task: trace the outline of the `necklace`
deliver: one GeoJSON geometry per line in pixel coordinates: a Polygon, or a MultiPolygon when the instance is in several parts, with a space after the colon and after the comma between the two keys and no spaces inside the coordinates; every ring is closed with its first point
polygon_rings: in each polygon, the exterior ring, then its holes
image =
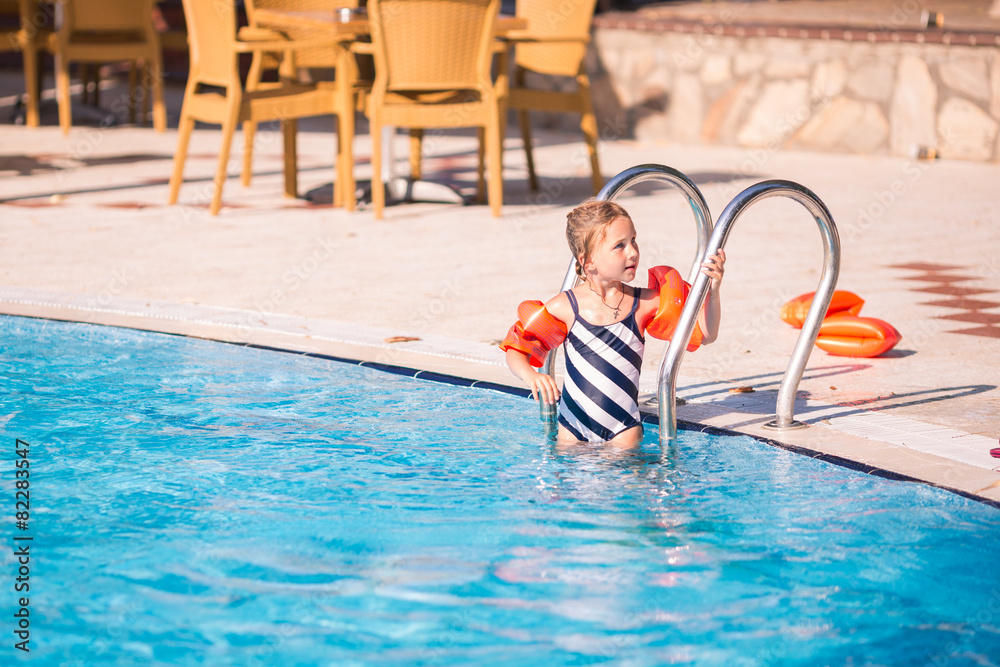
{"type": "Polygon", "coordinates": [[[598,295],[604,305],[613,311],[613,319],[617,320],[619,316],[620,307],[623,301],[625,293],[623,287],[621,291],[621,296],[617,305],[614,307],[611,306],[605,301],[604,296],[597,292],[593,287],[588,280],[588,285],[593,292],[598,295]]]}

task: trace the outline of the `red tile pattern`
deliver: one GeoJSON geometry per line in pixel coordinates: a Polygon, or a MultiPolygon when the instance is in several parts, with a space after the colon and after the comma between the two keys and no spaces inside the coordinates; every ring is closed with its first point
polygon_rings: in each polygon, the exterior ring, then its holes
{"type": "Polygon", "coordinates": [[[933,263],[916,263],[894,265],[889,268],[907,269],[917,271],[930,272],[941,271],[966,268],[964,266],[956,265],[948,265],[933,263]]]}
{"type": "Polygon", "coordinates": [[[960,297],[993,292],[992,290],[957,287],[946,285],[932,285],[934,286],[919,288],[910,288],[916,291],[960,297]]]}
{"type": "Polygon", "coordinates": [[[937,319],[978,324],[983,326],[953,330],[948,332],[995,338],[1000,338],[1000,312],[982,312],[1000,307],[1000,302],[983,298],[968,298],[974,295],[995,294],[995,290],[961,287],[954,284],[976,279],[977,277],[956,272],[969,267],[927,263],[912,263],[891,266],[890,268],[919,272],[917,275],[905,276],[904,280],[922,281],[930,284],[923,287],[912,287],[912,291],[948,296],[953,298],[921,302],[925,305],[957,309],[963,312],[936,317],[937,319]]]}
{"type": "Polygon", "coordinates": [[[972,279],[968,276],[954,275],[946,275],[930,271],[919,275],[905,277],[904,280],[922,281],[938,283],[944,283],[961,282],[972,279]]]}
{"type": "Polygon", "coordinates": [[[951,315],[941,316],[938,319],[952,320],[991,325],[992,324],[1000,324],[1000,313],[995,314],[976,311],[968,311],[970,312],[959,313],[951,315]]]}
{"type": "Polygon", "coordinates": [[[1000,307],[1000,302],[984,300],[963,298],[957,298],[953,299],[941,300],[926,302],[924,304],[938,307],[955,308],[977,311],[980,310],[1000,307]]]}

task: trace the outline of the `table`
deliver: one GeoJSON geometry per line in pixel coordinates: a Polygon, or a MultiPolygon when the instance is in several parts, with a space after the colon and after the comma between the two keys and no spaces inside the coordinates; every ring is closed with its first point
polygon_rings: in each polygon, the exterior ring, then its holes
{"type": "MultiPolygon", "coordinates": [[[[367,17],[355,10],[349,20],[344,21],[339,8],[316,10],[282,10],[259,8],[254,11],[254,19],[259,27],[279,29],[292,27],[314,29],[325,33],[341,46],[338,52],[337,76],[348,73],[346,85],[338,86],[338,94],[351,95],[355,84],[356,69],[350,45],[371,32],[367,17]]],[[[380,178],[392,200],[421,201],[439,201],[463,203],[464,199],[460,194],[444,184],[394,176],[391,171],[394,163],[391,136],[395,131],[391,128],[385,128],[389,136],[383,142],[383,164],[388,167],[383,174],[373,175],[372,184],[380,178]]],[[[354,207],[353,151],[340,151],[337,163],[338,177],[334,192],[334,201],[341,200],[350,211],[354,207]]],[[[528,28],[526,19],[508,15],[499,15],[496,20],[495,35],[502,40],[506,35],[528,28]]],[[[353,118],[341,120],[342,136],[353,137],[353,118]]],[[[504,66],[498,74],[498,85],[504,90],[509,75],[504,66]]],[[[504,55],[509,55],[509,45],[504,55]]]]}

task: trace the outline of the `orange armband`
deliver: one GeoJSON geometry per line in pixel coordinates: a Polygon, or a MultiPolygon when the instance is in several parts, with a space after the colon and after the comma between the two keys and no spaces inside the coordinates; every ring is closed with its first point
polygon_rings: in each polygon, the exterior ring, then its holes
{"type": "Polygon", "coordinates": [[[530,364],[535,367],[541,367],[547,352],[555,348],[565,340],[567,331],[565,323],[551,315],[544,307],[543,303],[537,300],[523,301],[518,308],[518,321],[511,328],[500,346],[501,350],[515,349],[527,355],[530,364]]]}
{"type": "MultiPolygon", "coordinates": [[[[657,291],[660,297],[658,309],[655,315],[646,327],[646,332],[655,338],[662,340],[670,340],[674,333],[688,295],[690,291],[690,285],[682,279],[678,271],[672,267],[656,266],[648,270],[649,279],[648,288],[657,291]]],[[[704,335],[697,321],[687,346],[687,351],[694,351],[700,347],[704,335]]]]}

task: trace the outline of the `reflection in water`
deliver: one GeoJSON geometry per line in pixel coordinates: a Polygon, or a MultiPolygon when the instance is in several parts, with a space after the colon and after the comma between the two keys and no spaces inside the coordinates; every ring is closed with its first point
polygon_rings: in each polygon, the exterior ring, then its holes
{"type": "MultiPolygon", "coordinates": [[[[521,534],[543,537],[549,542],[561,542],[561,546],[516,550],[493,571],[497,577],[510,582],[564,582],[585,589],[590,596],[609,595],[624,588],[671,587],[686,579],[687,575],[672,568],[698,559],[698,550],[692,550],[684,528],[690,519],[682,489],[686,475],[671,452],[662,453],[648,432],[644,443],[628,448],[606,444],[548,442],[537,467],[535,492],[548,506],[543,514],[531,513],[516,530],[521,534]],[[641,568],[629,567],[629,562],[641,561],[641,568]],[[609,570],[608,563],[619,565],[609,570]]],[[[602,620],[610,627],[620,627],[623,618],[637,619],[635,610],[603,601],[600,606],[602,619],[595,617],[597,606],[586,612],[592,621],[602,620]]],[[[578,618],[583,612],[579,603],[560,606],[552,612],[578,618]]]]}

